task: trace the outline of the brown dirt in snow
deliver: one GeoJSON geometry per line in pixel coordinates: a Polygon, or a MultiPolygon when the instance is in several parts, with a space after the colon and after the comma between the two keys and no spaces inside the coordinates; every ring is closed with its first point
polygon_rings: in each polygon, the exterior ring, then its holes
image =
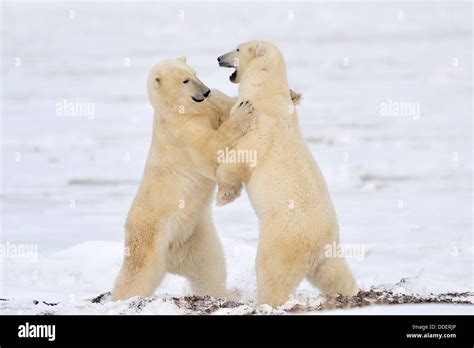
{"type": "MultiPolygon", "coordinates": [[[[217,312],[244,315],[279,314],[300,314],[304,313],[337,309],[344,309],[378,305],[428,304],[474,304],[474,292],[434,294],[427,295],[407,294],[385,290],[372,289],[367,291],[360,291],[356,296],[350,297],[339,295],[324,295],[306,299],[299,297],[290,301],[280,308],[272,308],[268,306],[258,306],[254,302],[248,303],[213,298],[209,296],[158,297],[146,298],[142,297],[136,298],[126,303],[126,308],[119,313],[123,314],[130,314],[139,313],[150,304],[156,301],[172,304],[176,306],[181,314],[200,315],[209,315],[217,312]]],[[[111,292],[106,292],[88,300],[95,305],[103,305],[111,302],[111,292]]],[[[34,299],[33,306],[45,305],[51,308],[37,314],[44,315],[54,314],[54,309],[60,303],[53,303],[34,299]]],[[[4,303],[8,303],[9,299],[0,299],[4,303]]]]}
{"type": "Polygon", "coordinates": [[[223,308],[228,309],[239,307],[245,305],[242,303],[220,299],[216,299],[209,296],[196,296],[192,296],[178,297],[173,297],[172,299],[176,306],[183,309],[193,312],[196,314],[210,314],[218,310],[223,308]]]}
{"type": "Polygon", "coordinates": [[[111,292],[108,292],[101,294],[98,296],[91,299],[89,300],[93,303],[97,303],[101,304],[102,303],[106,301],[104,300],[110,300],[111,294],[111,292]]]}
{"type": "MultiPolygon", "coordinates": [[[[295,314],[314,311],[320,311],[336,309],[344,309],[369,306],[373,305],[414,304],[442,303],[451,304],[473,304],[472,299],[468,298],[474,296],[473,292],[420,295],[410,295],[385,291],[372,290],[364,291],[361,290],[356,296],[350,297],[339,295],[322,295],[318,298],[308,299],[306,303],[297,300],[294,305],[288,304],[280,308],[271,310],[253,304],[249,304],[221,299],[216,299],[209,296],[194,296],[174,297],[166,299],[150,298],[139,298],[130,302],[128,307],[139,313],[146,305],[156,300],[167,301],[171,301],[186,314],[208,315],[220,310],[230,310],[241,307],[239,314],[247,315],[264,314],[281,314],[288,313],[295,314]]],[[[90,300],[93,303],[101,304],[110,301],[110,293],[104,293],[90,300]]]]}
{"type": "Polygon", "coordinates": [[[306,306],[298,304],[286,310],[288,312],[295,313],[311,311],[315,311],[337,309],[343,309],[359,307],[363,307],[371,305],[415,304],[439,303],[462,304],[473,304],[467,298],[474,295],[474,293],[452,293],[424,295],[409,295],[390,292],[392,291],[378,291],[374,290],[364,291],[360,290],[356,296],[350,297],[339,295],[321,295],[321,303],[315,306],[306,306]]]}

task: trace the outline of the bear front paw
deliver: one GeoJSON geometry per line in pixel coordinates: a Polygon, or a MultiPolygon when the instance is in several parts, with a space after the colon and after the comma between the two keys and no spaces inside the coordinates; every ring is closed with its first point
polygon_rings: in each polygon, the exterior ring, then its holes
{"type": "Polygon", "coordinates": [[[216,205],[219,206],[223,206],[227,204],[232,202],[240,196],[241,189],[241,185],[227,185],[223,186],[220,186],[217,193],[216,201],[216,205]]]}
{"type": "Polygon", "coordinates": [[[254,113],[255,109],[253,106],[253,105],[249,100],[245,100],[240,103],[237,110],[241,111],[239,112],[244,112],[250,115],[253,113],[254,113]]]}

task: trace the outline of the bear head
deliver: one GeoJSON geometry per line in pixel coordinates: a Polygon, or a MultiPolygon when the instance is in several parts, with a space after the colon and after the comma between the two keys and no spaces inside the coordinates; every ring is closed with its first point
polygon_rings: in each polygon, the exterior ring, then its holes
{"type": "Polygon", "coordinates": [[[155,111],[168,112],[171,110],[175,110],[181,113],[187,113],[187,110],[196,110],[197,105],[203,102],[210,94],[211,90],[198,79],[196,73],[190,66],[186,64],[186,57],[174,59],[163,60],[153,67],[148,76],[147,84],[147,88],[149,99],[155,111]]]}
{"type": "Polygon", "coordinates": [[[222,55],[217,58],[220,67],[224,67],[235,68],[234,72],[230,75],[230,82],[239,83],[244,73],[252,67],[262,66],[259,68],[264,69],[272,65],[283,63],[283,58],[278,48],[273,43],[266,41],[250,41],[248,42],[242,43],[234,50],[222,55]]]}

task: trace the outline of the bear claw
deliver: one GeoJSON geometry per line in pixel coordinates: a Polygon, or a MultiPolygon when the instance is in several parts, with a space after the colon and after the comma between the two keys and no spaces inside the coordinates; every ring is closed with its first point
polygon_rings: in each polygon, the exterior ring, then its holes
{"type": "Polygon", "coordinates": [[[230,186],[232,187],[227,187],[224,189],[219,189],[217,193],[216,201],[216,205],[219,206],[223,206],[227,204],[232,202],[240,196],[240,192],[241,190],[240,186],[230,186]]]}

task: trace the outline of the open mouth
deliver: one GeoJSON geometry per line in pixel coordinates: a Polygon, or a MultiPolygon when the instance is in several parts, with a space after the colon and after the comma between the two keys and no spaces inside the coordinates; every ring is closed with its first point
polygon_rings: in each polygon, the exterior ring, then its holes
{"type": "Polygon", "coordinates": [[[235,69],[232,74],[231,74],[229,78],[231,82],[235,82],[235,80],[237,76],[237,69],[235,69]]]}
{"type": "Polygon", "coordinates": [[[231,82],[235,82],[237,77],[237,68],[235,64],[231,64],[226,60],[229,60],[224,58],[225,55],[223,56],[218,57],[218,63],[220,67],[231,68],[235,69],[234,70],[232,74],[231,74],[229,78],[231,82]]]}

